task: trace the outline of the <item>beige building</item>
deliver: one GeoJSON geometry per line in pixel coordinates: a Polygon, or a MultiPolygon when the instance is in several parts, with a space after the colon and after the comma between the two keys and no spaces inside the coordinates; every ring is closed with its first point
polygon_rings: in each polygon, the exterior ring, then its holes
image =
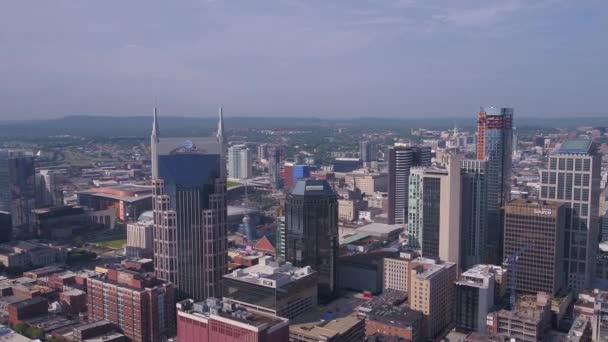
{"type": "Polygon", "coordinates": [[[351,188],[358,188],[363,193],[370,195],[376,192],[380,192],[387,191],[388,178],[388,174],[376,173],[363,173],[354,172],[348,173],[345,177],[345,183],[351,188]]]}
{"type": "Polygon", "coordinates": [[[409,282],[410,273],[412,269],[414,261],[418,256],[418,254],[414,252],[401,252],[399,258],[384,258],[384,271],[383,278],[384,289],[388,289],[402,291],[407,293],[409,290],[408,286],[409,282]]]}
{"type": "Polygon", "coordinates": [[[354,220],[358,219],[358,201],[349,199],[338,199],[338,217],[340,221],[345,221],[350,222],[354,220]]]}
{"type": "Polygon", "coordinates": [[[535,295],[524,295],[519,298],[513,310],[501,310],[488,314],[486,322],[487,324],[487,331],[496,335],[511,338],[511,340],[519,342],[534,342],[544,340],[550,327],[551,313],[551,296],[546,293],[540,292],[535,295]]]}
{"type": "Polygon", "coordinates": [[[408,299],[411,309],[421,311],[426,318],[427,326],[427,335],[430,339],[438,337],[442,333],[453,325],[455,293],[455,282],[458,276],[457,264],[449,262],[438,263],[431,259],[419,258],[414,261],[410,273],[408,299]]]}
{"type": "Polygon", "coordinates": [[[153,221],[137,221],[139,222],[127,223],[127,247],[136,248],[148,252],[153,252],[153,221]]]}
{"type": "Polygon", "coordinates": [[[455,263],[459,263],[460,251],[459,247],[460,243],[461,189],[460,160],[458,156],[452,155],[447,159],[445,168],[426,167],[412,168],[409,180],[408,229],[408,239],[410,247],[420,249],[423,257],[438,259],[455,263]]]}

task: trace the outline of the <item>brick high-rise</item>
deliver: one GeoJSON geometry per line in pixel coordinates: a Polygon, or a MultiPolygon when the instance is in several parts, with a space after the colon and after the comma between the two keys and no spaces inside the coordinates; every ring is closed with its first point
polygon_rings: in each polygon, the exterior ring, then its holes
{"type": "Polygon", "coordinates": [[[150,342],[163,341],[175,335],[175,290],[172,284],[161,281],[149,273],[143,273],[131,270],[121,266],[109,266],[108,273],[87,279],[87,303],[89,320],[94,321],[105,319],[119,326],[122,332],[134,342],[150,342]]]}

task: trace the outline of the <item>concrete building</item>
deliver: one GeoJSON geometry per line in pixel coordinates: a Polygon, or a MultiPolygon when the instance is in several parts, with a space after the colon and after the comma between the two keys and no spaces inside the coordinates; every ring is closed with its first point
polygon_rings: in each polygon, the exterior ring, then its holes
{"type": "Polygon", "coordinates": [[[377,156],[378,152],[377,145],[372,141],[363,140],[359,142],[359,156],[361,160],[366,166],[378,160],[377,156]]]}
{"type": "Polygon", "coordinates": [[[358,218],[358,207],[359,201],[355,200],[347,199],[338,199],[338,217],[340,221],[348,222],[352,222],[358,218]]]}
{"type": "Polygon", "coordinates": [[[513,138],[513,118],[514,112],[513,108],[483,107],[478,114],[477,123],[477,159],[487,161],[487,185],[486,189],[487,195],[487,229],[486,234],[487,248],[486,263],[499,264],[503,255],[502,250],[503,245],[502,240],[503,235],[502,231],[503,225],[501,221],[502,217],[500,211],[501,207],[510,200],[513,138]]]}
{"type": "Polygon", "coordinates": [[[63,248],[54,247],[34,241],[12,241],[14,242],[5,243],[0,245],[0,263],[7,267],[36,267],[45,266],[57,263],[64,263],[67,257],[67,251],[63,248]]]}
{"type": "Polygon", "coordinates": [[[596,258],[598,246],[599,226],[599,204],[601,171],[601,156],[595,144],[586,140],[567,140],[549,157],[548,168],[540,171],[541,180],[540,199],[565,203],[572,211],[569,219],[566,223],[566,235],[568,239],[565,243],[569,250],[565,254],[566,274],[568,286],[577,291],[589,288],[595,274],[596,258]]]}
{"type": "Polygon", "coordinates": [[[386,192],[388,185],[388,174],[382,173],[353,172],[345,175],[345,182],[348,187],[353,189],[357,188],[363,193],[367,195],[372,195],[377,192],[386,192]]]}
{"type": "Polygon", "coordinates": [[[368,291],[374,295],[382,292],[383,288],[384,266],[384,262],[385,258],[393,258],[398,256],[400,252],[394,251],[372,251],[364,253],[359,253],[351,255],[345,255],[338,258],[337,268],[338,272],[338,287],[343,290],[347,290],[359,292],[368,291]]]}
{"type": "Polygon", "coordinates": [[[32,211],[36,206],[35,171],[34,158],[33,154],[24,151],[0,149],[0,211],[10,212],[11,216],[13,233],[14,237],[22,239],[31,237],[32,211]]]}
{"type": "Polygon", "coordinates": [[[431,147],[410,147],[402,145],[389,147],[388,157],[388,224],[403,224],[407,223],[407,218],[409,186],[410,169],[415,166],[422,166],[426,167],[431,165],[431,147]]]}
{"type": "Polygon", "coordinates": [[[246,179],[252,177],[252,160],[250,152],[246,145],[233,145],[228,148],[228,177],[235,179],[246,179]]]}
{"type": "MultiPolygon", "coordinates": [[[[545,201],[517,199],[510,202],[504,207],[504,252],[506,257],[522,251],[517,260],[517,270],[515,286],[517,291],[532,294],[539,292],[545,292],[551,295],[556,295],[566,288],[563,266],[563,252],[567,205],[562,203],[545,201]]],[[[507,269],[512,270],[513,265],[505,265],[507,269]]]]}
{"type": "Polygon", "coordinates": [[[249,308],[245,308],[234,304],[223,302],[215,298],[209,298],[203,302],[195,302],[190,299],[177,303],[177,339],[181,342],[247,342],[251,341],[262,342],[289,342],[289,319],[275,316],[249,308]]]}
{"type": "Polygon", "coordinates": [[[458,330],[469,331],[486,332],[486,318],[495,303],[496,281],[495,277],[496,271],[493,266],[487,265],[477,265],[461,274],[460,278],[456,283],[455,325],[458,330]]]}
{"type": "Polygon", "coordinates": [[[174,284],[177,290],[177,298],[200,300],[219,295],[221,291],[220,282],[227,269],[227,224],[225,148],[222,112],[220,108],[217,137],[167,138],[159,136],[157,116],[155,111],[151,138],[153,191],[154,229],[154,260],[156,276],[174,284]]]}
{"type": "Polygon", "coordinates": [[[501,310],[490,313],[487,317],[487,332],[495,334],[513,339],[518,342],[533,342],[542,341],[545,337],[550,327],[551,307],[551,296],[545,293],[539,293],[536,295],[525,295],[521,296],[513,310],[501,310]]]}
{"type": "Polygon", "coordinates": [[[336,266],[338,246],[338,211],[336,195],[326,180],[301,180],[295,184],[292,191],[287,197],[285,206],[286,236],[286,260],[299,267],[311,266],[318,274],[319,296],[322,300],[332,298],[335,294],[337,281],[336,276],[336,266]]]}
{"type": "Polygon", "coordinates": [[[608,341],[608,291],[600,291],[595,298],[593,306],[592,327],[593,341],[608,341]]]}
{"type": "Polygon", "coordinates": [[[63,196],[63,192],[64,172],[50,169],[42,169],[36,176],[37,206],[40,207],[55,207],[64,205],[63,196]]]}
{"type": "Polygon", "coordinates": [[[415,252],[401,252],[398,258],[384,258],[384,268],[383,285],[385,290],[396,290],[408,293],[409,291],[409,280],[414,264],[414,260],[420,256],[415,252]]]}
{"type": "Polygon", "coordinates": [[[116,217],[122,221],[134,221],[144,212],[152,209],[152,202],[153,188],[149,186],[130,184],[123,184],[111,187],[92,188],[85,191],[77,192],[78,204],[92,209],[97,211],[101,210],[114,209],[116,212],[116,217]]]}
{"type": "Polygon", "coordinates": [[[86,281],[88,316],[91,321],[106,319],[120,327],[121,331],[134,342],[149,342],[164,341],[175,334],[175,290],[172,284],[161,281],[149,273],[142,273],[119,266],[107,266],[107,273],[90,278],[86,281]]]}
{"type": "Polygon", "coordinates": [[[407,306],[395,306],[383,305],[372,309],[367,315],[365,323],[365,330],[366,336],[372,336],[376,334],[380,334],[386,337],[400,338],[405,341],[420,342],[426,341],[425,334],[425,322],[423,314],[421,312],[409,309],[407,306]]]}
{"type": "Polygon", "coordinates": [[[422,312],[427,322],[427,330],[426,335],[428,339],[433,339],[439,336],[452,326],[454,317],[455,282],[458,276],[457,264],[449,262],[438,263],[431,259],[418,258],[410,271],[409,288],[408,296],[410,308],[422,312]]]}
{"type": "Polygon", "coordinates": [[[314,309],[317,304],[317,274],[309,266],[301,268],[295,267],[288,263],[281,263],[274,261],[269,255],[258,259],[258,264],[244,269],[239,269],[225,275],[222,280],[223,297],[224,301],[235,303],[274,315],[289,318],[293,318],[303,313],[314,309]]]}
{"type": "Polygon", "coordinates": [[[144,257],[153,256],[154,247],[153,232],[154,229],[153,212],[148,212],[153,215],[142,214],[138,220],[127,224],[127,243],[125,249],[125,254],[129,257],[144,257]]]}
{"type": "Polygon", "coordinates": [[[460,220],[461,187],[460,164],[458,157],[450,156],[446,169],[440,168],[413,168],[409,180],[408,241],[409,247],[421,249],[423,258],[425,257],[458,263],[460,258],[460,220]]]}
{"type": "Polygon", "coordinates": [[[460,265],[461,269],[468,269],[476,265],[487,262],[486,247],[488,243],[487,238],[487,214],[487,161],[465,159],[461,161],[461,172],[462,176],[461,183],[461,222],[460,265]]]}

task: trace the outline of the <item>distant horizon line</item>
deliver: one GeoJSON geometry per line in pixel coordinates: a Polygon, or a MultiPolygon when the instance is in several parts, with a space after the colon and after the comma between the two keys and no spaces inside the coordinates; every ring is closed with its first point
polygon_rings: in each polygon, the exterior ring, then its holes
{"type": "MultiPolygon", "coordinates": [[[[274,119],[278,118],[285,119],[302,119],[325,120],[346,120],[369,119],[399,120],[416,119],[436,120],[437,119],[475,119],[476,113],[466,115],[431,115],[409,116],[350,116],[346,115],[324,116],[307,116],[303,114],[295,116],[283,115],[245,115],[241,114],[235,115],[225,115],[227,120],[238,118],[241,119],[263,118],[274,119]]],[[[116,119],[135,118],[150,118],[153,116],[140,114],[132,115],[115,115],[93,114],[71,114],[69,115],[45,118],[39,117],[15,119],[0,119],[0,123],[16,123],[32,121],[40,121],[59,120],[73,118],[112,118],[116,119]]],[[[519,115],[516,112],[515,118],[536,119],[541,120],[545,119],[558,118],[567,119],[574,118],[585,119],[604,118],[607,114],[576,114],[568,115],[564,114],[547,117],[540,117],[537,115],[531,115],[527,114],[519,115]]],[[[206,119],[217,119],[217,114],[201,115],[173,115],[169,114],[165,115],[159,114],[159,119],[164,118],[206,119]]]]}

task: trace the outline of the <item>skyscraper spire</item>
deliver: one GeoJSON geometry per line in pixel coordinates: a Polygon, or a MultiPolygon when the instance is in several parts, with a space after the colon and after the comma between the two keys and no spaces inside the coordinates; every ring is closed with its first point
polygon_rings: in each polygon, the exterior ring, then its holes
{"type": "Polygon", "coordinates": [[[158,108],[154,107],[153,112],[153,123],[151,135],[151,147],[150,145],[151,153],[151,165],[152,179],[158,179],[158,169],[157,162],[158,158],[157,151],[157,145],[159,141],[159,130],[157,114],[157,109],[158,108]]]}
{"type": "Polygon", "coordinates": [[[158,142],[159,134],[158,136],[158,131],[159,127],[158,126],[157,109],[158,108],[154,107],[153,112],[153,123],[151,137],[153,141],[158,142]]]}
{"type": "Polygon", "coordinates": [[[218,142],[222,143],[223,145],[224,141],[224,132],[223,113],[223,109],[220,105],[219,110],[219,118],[218,123],[217,136],[218,142]]]}

